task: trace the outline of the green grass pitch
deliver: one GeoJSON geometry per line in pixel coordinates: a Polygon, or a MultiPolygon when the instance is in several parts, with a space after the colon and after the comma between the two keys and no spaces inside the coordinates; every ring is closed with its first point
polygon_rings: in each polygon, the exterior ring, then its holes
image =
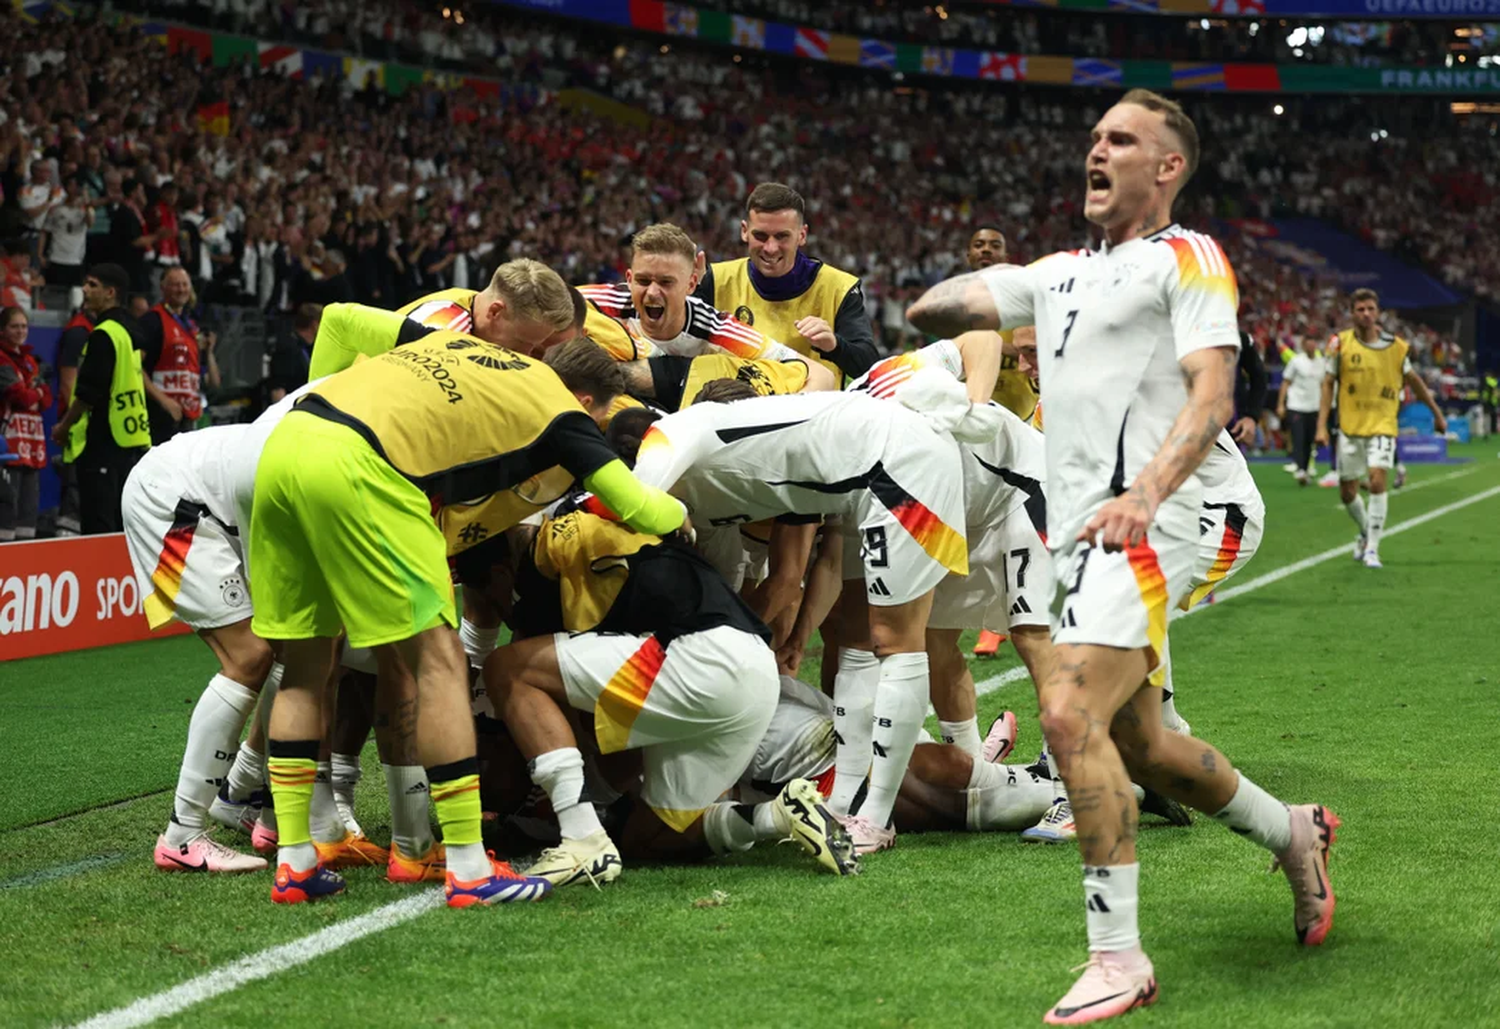
{"type": "MultiPolygon", "coordinates": [[[[1500,1026],[1500,895],[1495,878],[1500,776],[1500,494],[1393,535],[1382,548],[1386,569],[1372,573],[1341,556],[1217,604],[1172,629],[1180,712],[1256,781],[1287,801],[1324,801],[1345,819],[1331,865],[1340,905],[1331,939],[1319,952],[1297,948],[1285,879],[1265,874],[1269,856],[1203,817],[1192,828],[1143,827],[1141,929],[1162,985],[1158,1005],[1126,1017],[1130,1026],[1500,1026]]],[[[1011,835],[908,835],[851,881],[820,874],[792,847],[764,847],[738,859],[689,867],[634,868],[604,892],[575,887],[534,906],[465,912],[432,911],[164,1018],[163,1025],[734,1026],[1032,1026],[1072,981],[1069,969],[1085,958],[1079,861],[1073,848],[1027,846],[1011,835]]],[[[329,903],[282,910],[268,903],[269,875],[225,879],[160,874],[149,854],[165,819],[191,707],[214,665],[201,642],[178,638],[0,665],[0,1026],[70,1025],[192,981],[246,956],[301,938],[421,892],[384,883],[379,869],[348,872],[349,893],[329,903]]],[[[1265,543],[1236,586],[1353,538],[1333,490],[1299,488],[1275,465],[1255,467],[1270,509],[1265,543]]],[[[1411,483],[1390,502],[1392,526],[1500,487],[1494,442],[1459,448],[1474,464],[1413,468],[1411,483]]],[[[1034,694],[1024,679],[980,698],[981,729],[1003,707],[1018,711],[1024,760],[1038,749],[1034,694]]],[[[372,743],[357,806],[373,838],[387,838],[384,790],[372,743]]],[[[1010,647],[974,668],[981,681],[1014,665],[1010,647]]]]}

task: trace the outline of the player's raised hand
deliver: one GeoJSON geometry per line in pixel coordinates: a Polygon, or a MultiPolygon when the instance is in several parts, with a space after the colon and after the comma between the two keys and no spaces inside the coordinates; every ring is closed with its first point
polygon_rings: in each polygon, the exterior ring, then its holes
{"type": "Polygon", "coordinates": [[[1102,546],[1108,553],[1137,546],[1144,541],[1154,513],[1154,507],[1142,492],[1132,489],[1108,502],[1099,509],[1078,535],[1078,540],[1102,546]]]}
{"type": "Polygon", "coordinates": [[[813,348],[821,352],[829,352],[837,346],[837,339],[833,329],[829,323],[821,317],[813,316],[807,316],[798,320],[794,326],[797,332],[806,338],[813,348]]]}

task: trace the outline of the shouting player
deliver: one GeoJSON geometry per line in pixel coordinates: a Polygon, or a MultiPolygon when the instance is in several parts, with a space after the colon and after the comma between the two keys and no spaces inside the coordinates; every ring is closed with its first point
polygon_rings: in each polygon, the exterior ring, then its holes
{"type": "Polygon", "coordinates": [[[1409,386],[1418,399],[1433,412],[1436,432],[1446,433],[1447,419],[1410,363],[1408,342],[1382,329],[1378,323],[1380,311],[1378,296],[1372,289],[1358,289],[1351,296],[1354,325],[1331,340],[1327,357],[1329,369],[1323,384],[1316,436],[1317,444],[1329,445],[1329,412],[1337,392],[1339,428],[1337,465],[1341,501],[1359,530],[1353,556],[1370,568],[1380,568],[1379,546],[1388,510],[1387,479],[1396,457],[1396,439],[1403,386],[1409,386]],[[1359,492],[1359,483],[1368,473],[1370,497],[1368,512],[1359,492]]]}
{"type": "Polygon", "coordinates": [[[1047,408],[1048,537],[1059,581],[1051,617],[1058,664],[1040,695],[1042,727],[1072,801],[1082,855],[1090,959],[1082,976],[1044,1017],[1049,1024],[1076,1024],[1115,1016],[1157,999],[1156,976],[1141,945],[1138,924],[1137,805],[1128,786],[1132,778],[1217,819],[1275,854],[1292,887],[1297,940],[1308,946],[1322,944],[1331,925],[1335,899],[1327,878],[1327,856],[1338,820],[1321,804],[1289,808],[1239,773],[1214,747],[1162,728],[1160,695],[1148,682],[1164,655],[1169,611],[1186,593],[1197,547],[1201,486],[1193,474],[1231,417],[1238,352],[1234,274],[1217,242],[1170,224],[1171,205],[1199,161],[1197,129],[1176,103],[1140,88],[1128,92],[1095,126],[1085,164],[1084,214],[1105,232],[1100,250],[1058,253],[1025,267],[993,268],[935,286],[908,313],[919,329],[936,333],[1036,324],[1043,405],[1047,408]]]}

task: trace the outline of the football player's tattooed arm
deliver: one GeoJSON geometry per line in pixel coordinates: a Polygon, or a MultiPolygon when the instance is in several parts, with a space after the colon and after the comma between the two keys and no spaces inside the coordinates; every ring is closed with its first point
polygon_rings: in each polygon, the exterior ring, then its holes
{"type": "Polygon", "coordinates": [[[638,397],[652,398],[656,396],[654,379],[649,361],[645,359],[621,362],[620,366],[624,376],[627,394],[638,397]]]}
{"type": "Polygon", "coordinates": [[[1100,508],[1079,535],[1079,540],[1092,541],[1098,538],[1107,551],[1140,545],[1160,504],[1176,490],[1201,463],[1233,412],[1234,382],[1238,358],[1236,348],[1212,347],[1190,352],[1181,362],[1188,389],[1188,399],[1159,451],[1123,493],[1100,508]]]}
{"type": "Polygon", "coordinates": [[[953,340],[962,361],[967,394],[970,403],[986,403],[993,394],[1004,356],[1004,343],[997,333],[990,331],[965,332],[953,340]]]}
{"type": "Polygon", "coordinates": [[[930,335],[955,338],[964,333],[979,329],[1000,330],[1001,322],[993,297],[978,273],[968,273],[945,281],[931,288],[908,309],[907,318],[919,330],[930,335]]]}

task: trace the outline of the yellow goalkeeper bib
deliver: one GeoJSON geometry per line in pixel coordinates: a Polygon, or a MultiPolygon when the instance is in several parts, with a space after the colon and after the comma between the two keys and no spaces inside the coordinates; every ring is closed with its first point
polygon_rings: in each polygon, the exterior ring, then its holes
{"type": "Polygon", "coordinates": [[[1367,346],[1360,341],[1352,328],[1339,334],[1338,395],[1339,423],[1341,431],[1348,436],[1396,436],[1404,382],[1404,368],[1409,349],[1407,341],[1396,336],[1389,345],[1378,349],[1367,346]]]}

